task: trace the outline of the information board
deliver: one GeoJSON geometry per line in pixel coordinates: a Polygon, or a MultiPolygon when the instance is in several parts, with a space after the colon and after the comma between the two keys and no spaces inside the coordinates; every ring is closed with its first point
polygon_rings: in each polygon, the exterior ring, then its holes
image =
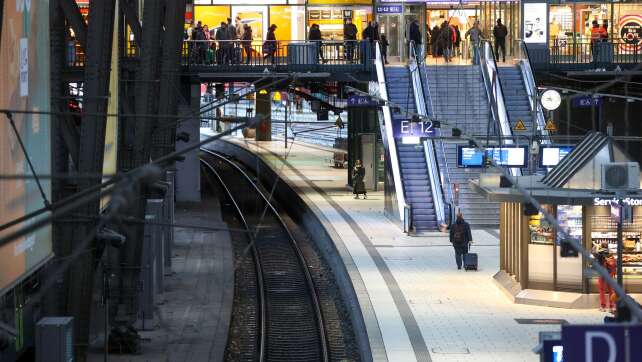
{"type": "MultiPolygon", "coordinates": [[[[507,167],[517,167],[519,168],[526,167],[528,154],[527,146],[521,147],[490,147],[486,148],[486,155],[494,160],[497,165],[507,167]]],[[[457,162],[458,167],[467,168],[478,168],[484,166],[484,160],[483,153],[478,149],[474,147],[458,146],[457,158],[457,162]]]]}
{"type": "Polygon", "coordinates": [[[551,167],[555,166],[568,154],[573,150],[574,146],[545,146],[541,148],[540,157],[540,165],[543,167],[551,167]]]}

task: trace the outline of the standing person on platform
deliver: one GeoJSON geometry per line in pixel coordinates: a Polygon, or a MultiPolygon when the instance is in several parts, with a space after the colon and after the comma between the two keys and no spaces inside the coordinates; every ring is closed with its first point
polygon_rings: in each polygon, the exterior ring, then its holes
{"type": "Polygon", "coordinates": [[[345,44],[344,43],[345,53],[345,59],[351,62],[354,57],[354,49],[357,38],[358,31],[356,25],[353,24],[351,18],[347,18],[344,27],[343,32],[345,44]]]}
{"type": "Polygon", "coordinates": [[[322,40],[322,36],[319,25],[315,23],[311,25],[308,36],[308,40],[312,42],[316,48],[317,56],[317,60],[321,59],[323,63],[326,63],[323,53],[322,40]]]}
{"type": "Polygon", "coordinates": [[[464,262],[464,255],[468,254],[469,246],[472,241],[472,236],[471,229],[468,223],[465,221],[462,213],[458,212],[455,223],[450,226],[449,238],[454,247],[457,269],[461,269],[464,262]]]}
{"type": "MultiPolygon", "coordinates": [[[[616,271],[616,261],[614,257],[610,255],[607,242],[602,242],[599,249],[593,255],[597,262],[602,266],[608,270],[609,274],[613,277],[615,277],[616,271]]],[[[600,310],[605,311],[609,310],[613,312],[615,308],[615,304],[612,298],[613,291],[601,275],[598,279],[598,284],[600,304],[600,310]],[[609,305],[607,310],[607,300],[609,305]]]]}
{"type": "Polygon", "coordinates": [[[252,39],[253,41],[252,28],[247,24],[243,24],[244,31],[241,37],[241,41],[245,54],[245,64],[250,64],[252,55],[252,39]]]}
{"type": "Polygon", "coordinates": [[[505,64],[506,60],[505,61],[506,50],[506,38],[508,34],[507,28],[502,22],[500,18],[498,18],[495,26],[493,29],[493,35],[495,39],[495,55],[499,62],[499,51],[501,48],[502,54],[502,60],[505,64]]]}
{"type": "Polygon", "coordinates": [[[422,43],[421,34],[418,23],[415,18],[410,24],[408,32],[409,32],[408,37],[409,41],[414,43],[414,47],[415,53],[419,59],[418,58],[419,63],[422,58],[423,53],[422,52],[422,43]]]}
{"type": "Polygon", "coordinates": [[[352,174],[353,184],[353,194],[355,195],[354,199],[359,199],[359,195],[362,194],[364,195],[364,199],[367,199],[367,197],[364,180],[365,176],[365,169],[362,165],[361,160],[357,159],[354,166],[352,174]]]}
{"type": "Polygon", "coordinates": [[[236,16],[235,20],[236,38],[237,39],[241,39],[243,35],[245,29],[244,27],[241,19],[240,16],[236,16]]]}
{"type": "Polygon", "coordinates": [[[432,50],[433,57],[438,57],[442,55],[440,47],[440,29],[438,25],[435,25],[431,32],[432,50]]]}
{"type": "Polygon", "coordinates": [[[264,59],[270,58],[273,65],[275,62],[275,54],[277,50],[278,46],[275,34],[277,27],[274,23],[269,28],[266,38],[266,40],[263,45],[264,59]]]}
{"type": "Polygon", "coordinates": [[[479,27],[479,21],[475,20],[472,28],[471,28],[465,33],[464,37],[470,37],[470,42],[472,50],[472,63],[475,65],[479,64],[479,48],[481,43],[482,35],[481,29],[479,27]]]}

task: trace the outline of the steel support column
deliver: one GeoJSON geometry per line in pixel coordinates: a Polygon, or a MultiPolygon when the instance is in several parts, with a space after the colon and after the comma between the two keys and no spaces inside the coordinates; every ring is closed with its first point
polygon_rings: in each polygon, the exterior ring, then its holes
{"type": "Polygon", "coordinates": [[[82,47],[87,51],[87,27],[83,19],[76,1],[72,0],[59,0],[59,5],[63,11],[64,15],[68,22],[70,26],[73,30],[76,38],[82,47]]]}
{"type": "MultiPolygon", "coordinates": [[[[90,20],[88,25],[83,97],[83,111],[80,129],[80,137],[78,171],[82,173],[102,174],[107,106],[109,93],[109,80],[114,19],[115,0],[104,0],[102,1],[92,1],[89,8],[90,20]]],[[[89,326],[92,303],[92,295],[95,263],[93,253],[89,252],[81,255],[67,274],[70,290],[67,305],[68,312],[74,316],[74,332],[76,348],[76,360],[85,361],[88,344],[89,326]]],[[[75,232],[71,242],[72,247],[77,245],[92,229],[97,222],[93,222],[75,224],[75,232]]],[[[79,215],[99,216],[99,199],[78,210],[79,215]]],[[[100,183],[101,177],[85,178],[78,180],[78,187],[80,191],[100,183]]]]}
{"type": "MultiPolygon", "coordinates": [[[[136,10],[132,1],[126,0],[120,0],[119,4],[122,11],[125,16],[125,20],[134,35],[134,39],[139,46],[142,42],[142,27],[137,15],[136,10]]],[[[184,6],[183,8],[183,14],[184,12],[184,6]]]]}
{"type": "MultiPolygon", "coordinates": [[[[179,83],[180,60],[183,37],[183,27],[185,6],[186,0],[176,0],[172,1],[166,1],[165,12],[163,43],[161,57],[161,66],[159,100],[159,114],[176,114],[177,110],[177,100],[179,96],[179,83]]],[[[174,150],[175,146],[175,120],[170,119],[159,122],[167,124],[156,128],[153,132],[152,147],[152,158],[157,158],[174,150]]]]}

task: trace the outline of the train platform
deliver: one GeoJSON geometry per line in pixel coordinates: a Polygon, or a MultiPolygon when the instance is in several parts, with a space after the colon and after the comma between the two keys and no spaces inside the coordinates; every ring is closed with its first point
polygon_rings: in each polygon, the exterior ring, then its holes
{"type": "MultiPolygon", "coordinates": [[[[350,274],[363,315],[374,360],[379,361],[538,361],[540,357],[531,352],[538,342],[538,332],[559,330],[562,323],[600,323],[605,314],[594,310],[572,310],[513,303],[495,283],[492,276],[499,271],[499,234],[497,229],[473,229],[473,251],[479,254],[480,271],[474,272],[457,270],[451,245],[446,234],[435,232],[419,236],[406,236],[399,227],[384,215],[384,192],[369,192],[366,200],[355,200],[347,184],[347,169],[332,168],[327,161],[332,158],[333,149],[299,142],[289,143],[286,149],[283,141],[257,142],[237,137],[227,137],[224,141],[236,144],[261,157],[310,207],[331,236],[350,274]]],[[[203,137],[210,133],[207,129],[201,129],[203,137]]]]}
{"type": "MultiPolygon", "coordinates": [[[[221,215],[218,200],[212,197],[197,203],[180,203],[176,205],[175,217],[174,240],[171,274],[165,277],[164,290],[159,299],[153,324],[148,331],[139,331],[141,338],[140,355],[122,354],[109,354],[108,360],[114,362],[137,362],[160,361],[174,362],[191,361],[223,361],[226,347],[234,294],[234,257],[231,239],[221,215]]],[[[88,361],[104,361],[102,333],[95,338],[89,353],[88,361]]]]}

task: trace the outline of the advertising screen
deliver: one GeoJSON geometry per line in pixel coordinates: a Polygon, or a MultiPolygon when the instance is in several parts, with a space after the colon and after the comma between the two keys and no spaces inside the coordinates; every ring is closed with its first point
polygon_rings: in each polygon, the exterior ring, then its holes
{"type": "Polygon", "coordinates": [[[555,166],[569,153],[573,150],[573,146],[552,146],[550,147],[542,147],[540,154],[541,156],[540,165],[544,167],[551,167],[555,166]]]}
{"type": "Polygon", "coordinates": [[[523,18],[523,38],[525,43],[547,43],[547,3],[524,3],[523,18]]]}
{"type": "MultiPolygon", "coordinates": [[[[0,108],[13,110],[50,111],[49,28],[49,7],[34,1],[1,2],[3,16],[0,46],[0,108]]],[[[31,173],[17,138],[5,114],[0,114],[2,129],[0,133],[0,174],[26,176],[22,178],[0,180],[0,225],[43,207],[43,199],[33,179],[29,178],[31,173]]],[[[50,257],[52,252],[50,227],[44,227],[37,231],[12,241],[0,247],[0,296],[19,280],[34,271],[42,262],[50,257]]],[[[15,124],[37,174],[51,174],[50,121],[48,114],[26,114],[12,113],[15,124]]],[[[51,201],[51,184],[49,179],[40,179],[46,197],[51,201]]],[[[0,231],[0,236],[4,236],[25,226],[25,223],[0,231]]],[[[40,216],[47,217],[48,212],[40,216]]]]}
{"type": "MultiPolygon", "coordinates": [[[[486,150],[486,155],[494,160],[497,165],[508,167],[525,167],[527,162],[527,147],[488,147],[486,150]]],[[[475,167],[483,167],[484,161],[482,152],[476,148],[472,147],[458,146],[458,167],[468,168],[475,167]]]]}

